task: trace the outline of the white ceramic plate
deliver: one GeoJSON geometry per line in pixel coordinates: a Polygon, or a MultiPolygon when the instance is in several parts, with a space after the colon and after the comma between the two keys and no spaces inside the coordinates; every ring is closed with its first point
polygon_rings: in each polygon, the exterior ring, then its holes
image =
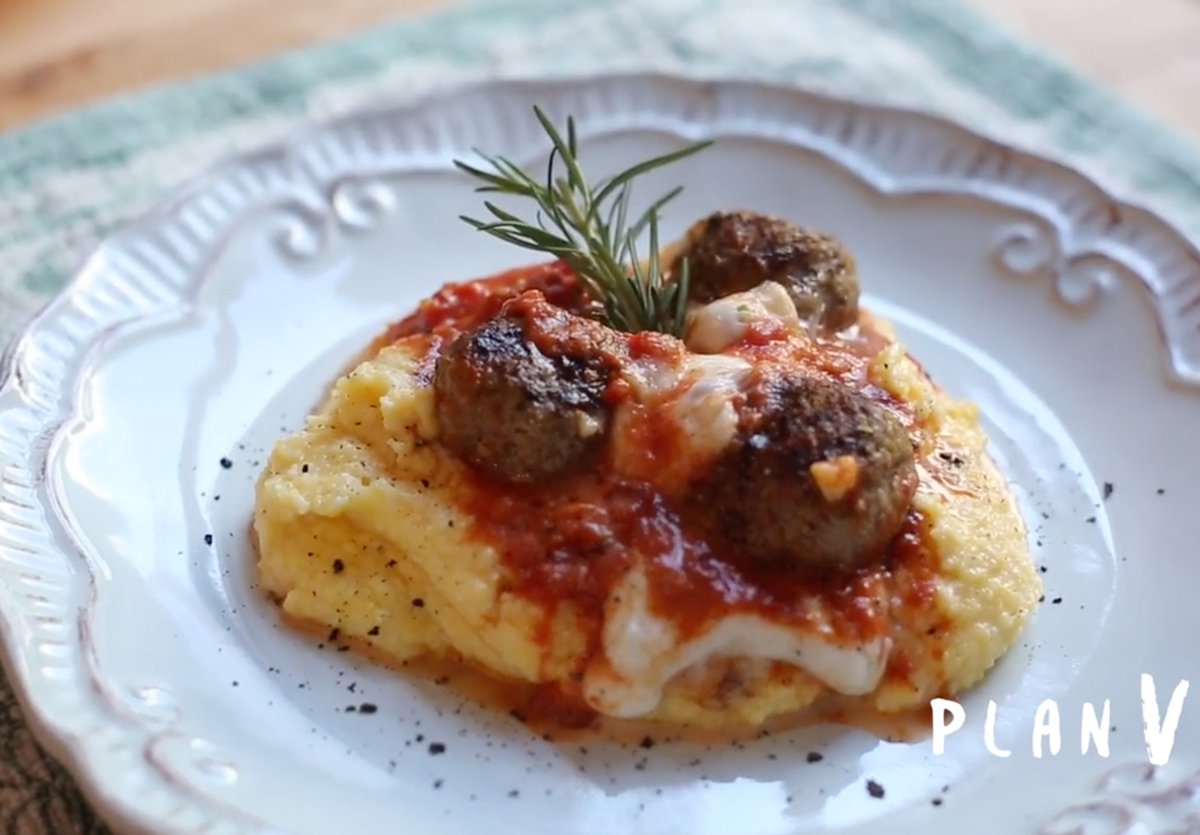
{"type": "Polygon", "coordinates": [[[1197,477],[1200,472],[1200,261],[1194,248],[1160,219],[1110,198],[1078,174],[933,119],[761,86],[625,77],[549,84],[499,84],[463,91],[408,109],[355,116],[224,166],[105,244],[7,354],[0,403],[0,606],[7,663],[37,732],[118,827],[167,833],[668,835],[787,835],[805,832],[1168,832],[1196,826],[1192,769],[1200,765],[1200,709],[1185,701],[1170,763],[1151,770],[1142,731],[1141,674],[1153,674],[1161,703],[1198,666],[1190,637],[1200,630],[1197,477]],[[259,463],[280,432],[296,427],[331,377],[376,331],[438,285],[524,262],[528,255],[470,230],[457,216],[478,211],[479,199],[450,163],[476,146],[534,163],[547,152],[529,107],[538,102],[554,117],[577,116],[589,170],[600,171],[706,136],[717,146],[651,177],[644,195],[679,181],[689,185],[665,218],[669,235],[709,210],[741,206],[780,214],[839,234],[858,256],[868,304],[897,321],[901,335],[946,388],[981,404],[996,456],[1022,500],[1048,596],[1021,642],[966,699],[967,724],[935,756],[929,742],[896,745],[837,728],[817,728],[732,748],[561,748],[531,737],[522,726],[292,634],[250,587],[252,557],[245,535],[259,463]],[[1110,700],[1110,755],[1080,754],[1081,706],[1110,700]],[[1035,711],[1053,699],[1061,714],[1061,753],[1031,753],[1035,711]],[[998,758],[984,749],[984,717],[996,702],[998,758]],[[376,714],[345,711],[363,701],[379,705],[376,714]]]}

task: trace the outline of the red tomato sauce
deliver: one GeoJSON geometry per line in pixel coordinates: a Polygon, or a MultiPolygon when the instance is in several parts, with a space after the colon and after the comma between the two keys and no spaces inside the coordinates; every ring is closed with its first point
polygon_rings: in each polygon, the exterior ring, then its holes
{"type": "MultiPolygon", "coordinates": [[[[570,601],[582,616],[592,654],[600,650],[604,603],[615,584],[630,570],[635,552],[645,561],[652,611],[675,624],[683,636],[699,634],[720,617],[736,612],[756,614],[774,622],[803,623],[811,617],[809,601],[819,597],[821,614],[844,641],[863,641],[890,632],[889,608],[926,609],[932,606],[938,562],[921,514],[912,510],[880,563],[847,573],[814,576],[795,571],[749,565],[718,543],[707,540],[669,501],[646,484],[624,479],[601,468],[545,487],[499,486],[477,477],[464,507],[474,520],[472,536],[498,550],[507,572],[507,590],[546,606],[545,642],[549,644],[555,606],[570,601]]],[[[406,318],[391,326],[381,339],[387,343],[418,334],[435,334],[431,347],[497,314],[506,301],[529,289],[540,289],[552,303],[572,311],[582,310],[587,298],[565,264],[553,262],[509,271],[478,281],[447,285],[406,318]]],[[[909,405],[868,382],[868,366],[888,340],[866,326],[852,339],[787,340],[770,328],[753,329],[736,351],[747,360],[784,358],[813,371],[838,378],[894,409],[910,427],[915,419],[909,405]]],[[[578,721],[583,706],[570,680],[540,695],[543,707],[569,724],[578,721]]],[[[649,415],[635,423],[649,467],[656,466],[655,455],[671,447],[668,424],[649,415]]],[[[678,341],[659,333],[626,335],[631,356],[669,355],[680,350],[678,341]]],[[[897,655],[887,675],[901,677],[909,672],[910,661],[897,655]]]]}

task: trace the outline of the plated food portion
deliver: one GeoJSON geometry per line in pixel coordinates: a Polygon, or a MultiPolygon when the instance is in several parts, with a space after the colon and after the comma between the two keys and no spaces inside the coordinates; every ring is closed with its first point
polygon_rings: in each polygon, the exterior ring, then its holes
{"type": "Polygon", "coordinates": [[[573,126],[563,136],[538,112],[555,148],[548,176],[537,179],[504,158],[487,158],[490,170],[461,165],[491,192],[536,201],[538,218],[530,223],[497,204],[475,228],[544,255],[527,267],[443,287],[375,340],[300,431],[278,441],[258,482],[254,524],[260,584],[290,620],[398,664],[425,659],[460,665],[507,688],[521,715],[546,727],[585,727],[602,720],[724,731],[819,715],[856,723],[920,709],[976,685],[1014,642],[1035,609],[1042,588],[1016,504],[989,457],[976,408],[942,391],[881,320],[860,306],[857,263],[839,240],[784,219],[737,209],[700,218],[677,240],[659,247],[658,214],[673,192],[632,219],[631,185],[638,175],[701,150],[695,145],[590,185],[580,168],[573,126]],[[647,232],[650,249],[640,258],[636,246],[647,232]]]}

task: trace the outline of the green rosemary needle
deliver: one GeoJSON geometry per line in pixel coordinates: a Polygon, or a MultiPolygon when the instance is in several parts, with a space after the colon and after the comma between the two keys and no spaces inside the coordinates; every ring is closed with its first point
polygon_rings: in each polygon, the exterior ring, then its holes
{"type": "Polygon", "coordinates": [[[565,139],[541,109],[535,106],[534,112],[553,145],[544,182],[506,158],[478,153],[493,169],[488,172],[456,160],[456,167],[486,183],[476,190],[530,198],[537,205],[536,221],[524,220],[487,200],[483,202],[493,219],[485,221],[463,216],[467,224],[509,243],[558,257],[571,268],[591,298],[601,306],[600,318],[610,327],[629,332],[656,331],[683,336],[688,293],[688,264],[683,258],[669,278],[664,275],[659,254],[658,226],[660,209],[682,191],[681,186],[660,197],[630,224],[629,209],[635,177],[686,157],[713,143],[705,141],[639,163],[593,185],[589,183],[579,163],[574,118],[567,117],[565,139]],[[650,252],[644,261],[637,254],[637,240],[648,231],[650,252]],[[565,176],[554,176],[559,161],[565,169],[565,176]]]}

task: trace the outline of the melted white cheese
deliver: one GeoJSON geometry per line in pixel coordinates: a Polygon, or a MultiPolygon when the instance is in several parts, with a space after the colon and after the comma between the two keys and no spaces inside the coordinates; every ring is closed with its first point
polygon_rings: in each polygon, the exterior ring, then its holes
{"type": "Polygon", "coordinates": [[[844,646],[830,636],[746,614],[731,614],[719,619],[709,630],[689,640],[682,640],[672,624],[649,611],[646,575],[640,567],[631,571],[613,590],[607,603],[603,638],[606,663],[593,664],[583,678],[583,696],[590,706],[601,714],[619,718],[636,718],[652,712],[661,700],[665,686],[675,676],[719,658],[733,657],[786,663],[798,667],[837,692],[852,696],[873,692],[883,675],[892,644],[884,636],[861,645],[844,646]]]}
{"type": "Polygon", "coordinates": [[[784,287],[777,282],[767,281],[750,290],[729,295],[702,306],[693,306],[688,316],[684,341],[690,350],[706,354],[715,354],[740,341],[754,322],[772,319],[780,321],[791,330],[797,330],[801,327],[795,306],[784,287]]]}
{"type": "Polygon", "coordinates": [[[629,384],[634,400],[641,403],[652,403],[660,399],[677,385],[682,372],[682,366],[667,360],[656,358],[642,358],[625,364],[620,371],[622,377],[629,384]]]}
{"type": "MultiPolygon", "coordinates": [[[[602,658],[587,669],[582,684],[585,701],[601,714],[622,718],[642,717],[656,709],[667,683],[684,672],[700,669],[714,659],[734,657],[766,663],[776,661],[797,666],[839,693],[858,696],[875,690],[884,672],[891,643],[886,637],[851,647],[838,642],[819,616],[803,623],[781,624],[753,614],[731,614],[718,619],[707,631],[685,640],[671,622],[649,611],[646,574],[637,566],[614,587],[606,604],[602,658]]],[[[695,311],[690,321],[687,347],[703,353],[685,353],[676,363],[657,358],[634,361],[622,371],[634,397],[617,409],[612,440],[617,470],[648,479],[667,492],[685,483],[731,443],[738,427],[737,400],[752,368],[746,360],[718,353],[738,340],[753,321],[771,315],[799,328],[794,306],[781,285],[768,282],[749,292],[727,297],[695,311]],[[648,459],[640,453],[636,411],[645,406],[674,423],[678,431],[671,434],[678,447],[651,460],[655,472],[638,472],[648,459]]]]}
{"type": "Polygon", "coordinates": [[[737,358],[718,355],[691,355],[686,363],[682,383],[676,390],[676,396],[668,412],[672,420],[678,427],[692,456],[707,461],[725,449],[733,439],[738,423],[738,414],[733,403],[751,369],[749,363],[737,358]]]}
{"type": "Polygon", "coordinates": [[[752,367],[744,360],[732,356],[684,354],[676,363],[655,359],[632,363],[622,371],[635,396],[619,406],[614,417],[611,445],[616,470],[631,477],[646,479],[667,494],[685,484],[705,467],[730,444],[737,430],[738,416],[735,402],[752,367]],[[676,431],[667,433],[673,447],[652,460],[653,471],[645,471],[649,462],[640,446],[645,442],[638,429],[642,407],[673,425],[676,431]]]}

